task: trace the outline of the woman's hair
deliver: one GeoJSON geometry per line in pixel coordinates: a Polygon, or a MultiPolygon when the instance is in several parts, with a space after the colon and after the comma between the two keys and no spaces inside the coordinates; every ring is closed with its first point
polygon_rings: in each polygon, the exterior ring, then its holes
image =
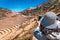
{"type": "Polygon", "coordinates": [[[43,25],[40,24],[40,30],[41,32],[44,28],[43,25]]]}
{"type": "Polygon", "coordinates": [[[39,20],[43,17],[42,16],[38,16],[38,21],[41,21],[39,20]]]}

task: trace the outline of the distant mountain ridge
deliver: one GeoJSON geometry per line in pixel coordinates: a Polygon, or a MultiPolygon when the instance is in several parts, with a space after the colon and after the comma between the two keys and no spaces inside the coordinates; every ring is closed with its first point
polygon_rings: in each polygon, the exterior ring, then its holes
{"type": "Polygon", "coordinates": [[[60,13],[60,0],[47,0],[49,1],[45,2],[40,5],[39,5],[35,8],[34,9],[32,8],[29,10],[27,9],[21,12],[22,14],[27,15],[44,15],[46,12],[51,11],[52,11],[56,13],[60,13]]]}
{"type": "Polygon", "coordinates": [[[6,8],[4,8],[0,7],[0,12],[6,12],[4,13],[8,12],[11,13],[12,11],[6,8]]]}
{"type": "Polygon", "coordinates": [[[7,17],[7,13],[8,14],[12,13],[12,11],[5,8],[0,7],[0,18],[1,18],[7,17]]]}

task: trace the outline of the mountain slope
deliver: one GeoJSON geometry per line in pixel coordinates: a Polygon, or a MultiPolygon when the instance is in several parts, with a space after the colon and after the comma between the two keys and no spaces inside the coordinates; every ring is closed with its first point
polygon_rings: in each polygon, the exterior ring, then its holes
{"type": "Polygon", "coordinates": [[[39,5],[35,8],[33,10],[33,8],[29,10],[27,9],[21,12],[22,14],[27,15],[44,15],[46,12],[51,11],[55,12],[56,13],[60,13],[60,0],[47,0],[49,1],[42,3],[44,4],[39,5]]]}

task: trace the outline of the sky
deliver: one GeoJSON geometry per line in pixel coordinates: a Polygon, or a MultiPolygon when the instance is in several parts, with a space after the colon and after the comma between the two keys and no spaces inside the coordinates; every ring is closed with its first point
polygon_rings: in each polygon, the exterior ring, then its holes
{"type": "Polygon", "coordinates": [[[47,0],[0,0],[0,7],[6,8],[15,12],[23,11],[24,10],[31,7],[35,7],[40,4],[46,1],[47,0]]]}

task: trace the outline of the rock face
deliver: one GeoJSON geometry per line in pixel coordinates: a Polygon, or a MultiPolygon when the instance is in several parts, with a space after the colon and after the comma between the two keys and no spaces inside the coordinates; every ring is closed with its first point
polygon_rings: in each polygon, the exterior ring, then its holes
{"type": "Polygon", "coordinates": [[[22,14],[27,15],[44,15],[45,12],[52,11],[56,13],[60,13],[60,0],[48,0],[48,1],[43,3],[43,4],[37,6],[36,8],[28,10],[28,9],[25,10],[21,12],[22,14]]]}

